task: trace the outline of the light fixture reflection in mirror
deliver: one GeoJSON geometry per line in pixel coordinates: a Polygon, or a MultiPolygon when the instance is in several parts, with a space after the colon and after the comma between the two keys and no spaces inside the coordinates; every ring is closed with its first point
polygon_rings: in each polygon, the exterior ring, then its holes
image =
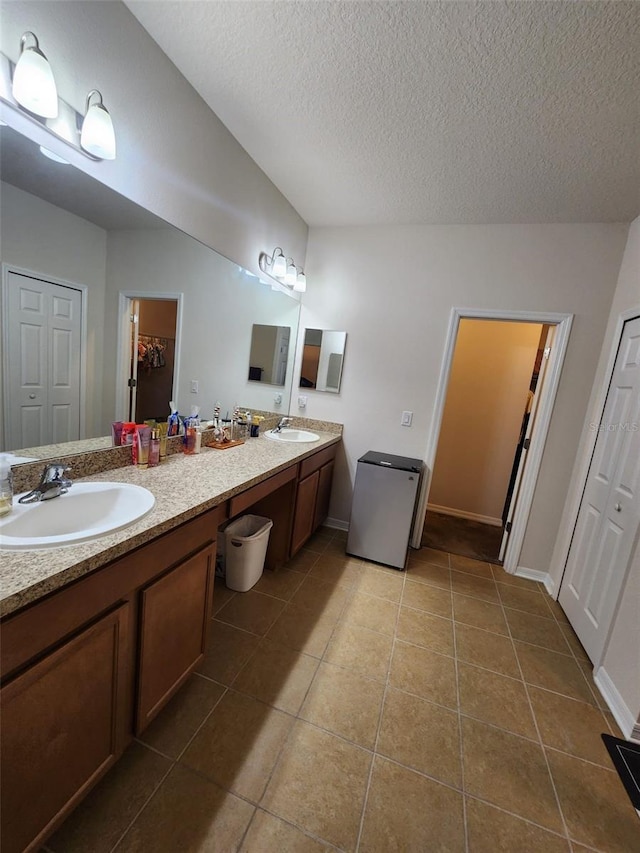
{"type": "Polygon", "coordinates": [[[338,393],[340,389],[347,332],[315,329],[306,329],[305,334],[299,387],[334,393],[338,393]]]}
{"type": "Polygon", "coordinates": [[[291,327],[260,324],[253,324],[249,361],[248,380],[281,386],[285,386],[287,363],[289,354],[291,327]]]}

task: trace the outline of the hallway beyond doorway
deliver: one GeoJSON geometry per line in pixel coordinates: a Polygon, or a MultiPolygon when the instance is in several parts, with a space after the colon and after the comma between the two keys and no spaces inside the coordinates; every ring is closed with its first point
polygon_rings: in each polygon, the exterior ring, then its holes
{"type": "Polygon", "coordinates": [[[477,559],[489,561],[495,564],[499,564],[498,555],[503,532],[502,527],[435,512],[429,510],[426,516],[422,539],[422,547],[427,547],[477,559]]]}

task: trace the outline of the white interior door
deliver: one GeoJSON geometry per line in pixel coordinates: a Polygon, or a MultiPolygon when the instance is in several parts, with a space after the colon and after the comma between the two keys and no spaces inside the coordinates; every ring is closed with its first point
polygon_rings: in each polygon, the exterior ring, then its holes
{"type": "Polygon", "coordinates": [[[7,274],[6,330],[7,340],[4,380],[6,391],[5,442],[8,449],[25,448],[80,439],[80,394],[82,311],[82,291],[13,271],[7,274]]]}
{"type": "Polygon", "coordinates": [[[625,323],[595,447],[561,586],[559,601],[594,665],[599,661],[624,580],[640,519],[640,316],[625,323]]]}

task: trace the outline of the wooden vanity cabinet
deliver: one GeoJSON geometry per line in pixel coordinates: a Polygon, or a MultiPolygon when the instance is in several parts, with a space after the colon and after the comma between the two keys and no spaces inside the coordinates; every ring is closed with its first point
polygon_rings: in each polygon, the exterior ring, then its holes
{"type": "Polygon", "coordinates": [[[103,616],[4,686],[1,692],[2,714],[1,740],[2,762],[2,844],[4,853],[14,853],[38,846],[118,758],[128,738],[127,711],[127,682],[130,671],[129,664],[131,605],[126,602],[103,616]]]}
{"type": "Polygon", "coordinates": [[[220,507],[205,513],[2,621],[1,669],[3,686],[0,692],[2,765],[1,839],[4,853],[37,849],[118,758],[135,733],[141,732],[188,677],[203,656],[211,608],[217,526],[227,507],[220,507]]]}
{"type": "Polygon", "coordinates": [[[299,467],[299,476],[296,493],[290,552],[292,557],[301,548],[327,517],[332,484],[334,461],[338,445],[332,445],[303,460],[299,467]]]}
{"type": "Polygon", "coordinates": [[[209,546],[143,589],[140,594],[139,655],[135,732],[139,735],[185,681],[204,655],[215,564],[215,549],[209,546]]]}

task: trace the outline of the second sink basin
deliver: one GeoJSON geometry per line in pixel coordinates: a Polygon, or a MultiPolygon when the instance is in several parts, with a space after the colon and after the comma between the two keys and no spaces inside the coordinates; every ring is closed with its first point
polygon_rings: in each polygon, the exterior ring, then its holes
{"type": "Polygon", "coordinates": [[[277,441],[290,442],[314,442],[319,440],[319,436],[315,433],[306,430],[290,428],[283,428],[278,432],[271,430],[265,432],[266,438],[277,441]]]}
{"type": "Polygon", "coordinates": [[[150,491],[138,485],[108,482],[74,483],[67,494],[45,501],[23,505],[18,503],[18,496],[14,497],[12,512],[0,520],[0,549],[13,550],[26,550],[59,547],[93,539],[121,529],[138,520],[152,509],[156,500],[150,491]]]}

